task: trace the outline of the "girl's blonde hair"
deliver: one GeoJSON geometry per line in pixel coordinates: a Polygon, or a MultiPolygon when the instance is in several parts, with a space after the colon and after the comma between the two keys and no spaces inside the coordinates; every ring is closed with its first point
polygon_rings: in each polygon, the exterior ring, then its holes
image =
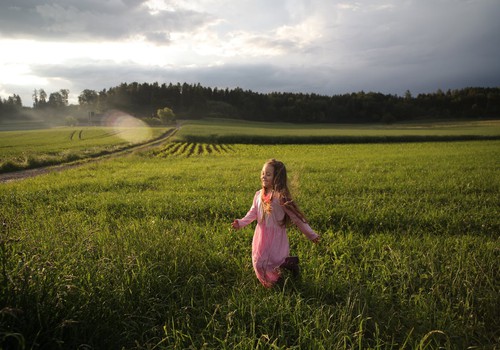
{"type": "MultiPolygon", "coordinates": [[[[288,187],[287,174],[286,168],[283,162],[280,161],[273,158],[266,161],[264,166],[268,165],[273,166],[274,171],[273,186],[273,192],[271,196],[271,202],[274,195],[277,195],[281,205],[284,206],[291,211],[297,216],[304,222],[308,222],[305,216],[301,211],[293,200],[290,192],[288,187]]],[[[290,218],[288,214],[285,214],[284,220],[282,224],[287,226],[290,222],[290,218]]],[[[271,211],[270,202],[269,205],[264,204],[264,209],[268,214],[271,211]]],[[[264,191],[265,190],[261,191],[262,202],[265,203],[264,198],[264,191]]]]}

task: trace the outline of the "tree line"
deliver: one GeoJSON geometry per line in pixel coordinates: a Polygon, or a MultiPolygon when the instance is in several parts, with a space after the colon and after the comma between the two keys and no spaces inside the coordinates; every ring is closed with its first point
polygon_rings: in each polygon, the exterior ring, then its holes
{"type": "MultiPolygon", "coordinates": [[[[423,94],[413,96],[409,90],[402,96],[372,92],[360,92],[329,96],[317,94],[276,92],[270,93],[259,93],[239,88],[229,89],[204,87],[199,84],[177,83],[178,84],[140,83],[120,83],[120,85],[99,91],[87,89],[79,93],[77,106],[68,105],[69,90],[62,90],[48,95],[42,90],[35,90],[33,96],[33,106],[31,110],[61,115],[69,111],[79,119],[84,119],[90,113],[103,113],[108,110],[117,109],[141,118],[154,119],[158,110],[167,107],[173,110],[178,118],[189,119],[208,117],[234,118],[259,121],[276,121],[302,123],[386,123],[422,119],[476,118],[500,118],[500,88],[490,88],[474,87],[423,94]]],[[[0,99],[0,118],[24,110],[19,95],[14,95],[6,99],[0,99]]]]}

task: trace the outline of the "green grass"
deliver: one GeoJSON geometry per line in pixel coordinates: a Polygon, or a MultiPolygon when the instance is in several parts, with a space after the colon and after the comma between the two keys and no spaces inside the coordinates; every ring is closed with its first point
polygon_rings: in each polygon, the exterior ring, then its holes
{"type": "Polygon", "coordinates": [[[270,143],[274,144],[299,143],[305,144],[318,143],[354,143],[440,141],[491,139],[500,139],[500,120],[476,121],[467,121],[424,123],[402,123],[390,125],[376,124],[371,125],[361,124],[357,125],[351,124],[298,124],[254,122],[217,119],[208,119],[196,121],[188,121],[177,135],[177,140],[188,142],[223,143],[240,143],[255,144],[270,143]]]}
{"type": "Polygon", "coordinates": [[[167,128],[132,128],[92,127],[65,127],[61,128],[15,131],[0,131],[0,173],[5,172],[30,168],[35,168],[40,166],[57,164],[109,153],[118,150],[155,138],[166,132],[167,128]]]}
{"type": "Polygon", "coordinates": [[[350,145],[296,145],[278,146],[232,145],[227,152],[178,153],[152,152],[85,165],[79,168],[0,186],[2,228],[0,246],[0,343],[5,348],[75,348],[174,349],[436,349],[495,348],[500,341],[500,259],[499,178],[500,141],[350,145]],[[245,214],[259,185],[258,176],[264,160],[273,156],[287,163],[292,192],[323,240],[314,246],[292,227],[289,231],[292,252],[301,258],[302,279],[286,278],[282,284],[270,290],[261,287],[253,273],[250,257],[252,227],[236,232],[230,230],[230,221],[245,214]]]}

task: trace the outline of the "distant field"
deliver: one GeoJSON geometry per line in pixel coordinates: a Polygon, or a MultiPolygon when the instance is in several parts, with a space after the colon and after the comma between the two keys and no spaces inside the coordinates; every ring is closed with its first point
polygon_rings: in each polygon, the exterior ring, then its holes
{"type": "Polygon", "coordinates": [[[357,125],[351,124],[298,124],[254,122],[217,119],[208,119],[197,121],[190,121],[184,124],[182,129],[177,135],[177,140],[191,142],[244,143],[258,144],[263,143],[351,143],[384,142],[425,141],[491,139],[500,139],[500,120],[476,121],[404,123],[391,125],[375,124],[368,125],[364,124],[357,125]]]}
{"type": "MultiPolygon", "coordinates": [[[[164,150],[164,154],[195,154],[225,151],[217,144],[327,144],[405,142],[433,141],[480,140],[500,140],[500,120],[477,121],[409,123],[389,125],[375,124],[371,125],[266,123],[221,119],[207,119],[194,121],[183,121],[182,128],[172,140],[184,142],[184,146],[177,144],[171,144],[164,150]]],[[[168,130],[167,128],[131,127],[62,127],[30,130],[0,131],[0,173],[68,162],[108,153],[157,137],[168,130]]]]}
{"type": "Polygon", "coordinates": [[[57,164],[112,152],[127,147],[132,144],[140,143],[157,137],[166,132],[168,128],[150,128],[146,127],[134,128],[92,127],[63,127],[59,128],[13,131],[0,131],[0,172],[32,168],[45,165],[57,164]]]}

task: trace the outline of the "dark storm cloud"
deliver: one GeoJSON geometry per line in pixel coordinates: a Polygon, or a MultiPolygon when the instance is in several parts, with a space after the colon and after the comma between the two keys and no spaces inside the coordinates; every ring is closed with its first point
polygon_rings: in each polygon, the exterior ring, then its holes
{"type": "Polygon", "coordinates": [[[379,2],[378,7],[368,2],[353,11],[344,11],[337,24],[338,29],[325,35],[343,50],[342,59],[345,63],[343,73],[351,72],[358,84],[352,85],[367,89],[384,90],[398,92],[405,88],[421,92],[430,92],[440,88],[444,89],[471,86],[500,86],[500,24],[500,2],[493,0],[464,1],[460,0],[438,0],[434,1],[379,2]]]}
{"type": "Polygon", "coordinates": [[[153,14],[145,4],[145,0],[97,1],[54,0],[46,3],[35,0],[5,0],[0,13],[0,35],[4,38],[30,38],[40,40],[74,40],[91,41],[125,39],[138,35],[157,43],[165,43],[169,41],[169,33],[174,29],[178,31],[187,30],[201,25],[210,17],[206,14],[180,9],[173,11],[160,11],[153,14]]]}
{"type": "Polygon", "coordinates": [[[340,84],[335,90],[332,84],[336,81],[330,69],[326,67],[322,69],[317,67],[285,67],[268,64],[233,64],[211,67],[189,68],[176,68],[148,67],[131,64],[117,64],[113,62],[95,62],[91,63],[63,67],[56,65],[43,65],[33,66],[33,74],[59,80],[72,82],[71,93],[78,94],[84,89],[88,88],[98,90],[115,86],[125,82],[135,82],[184,83],[200,83],[205,86],[233,89],[237,87],[262,92],[284,91],[293,92],[307,91],[328,94],[340,91],[340,84]]]}
{"type": "Polygon", "coordinates": [[[327,66],[285,66],[261,63],[257,64],[230,64],[212,67],[180,68],[149,67],[126,63],[118,65],[113,62],[95,62],[63,67],[56,65],[45,65],[33,66],[33,74],[56,80],[73,82],[69,88],[73,94],[78,94],[85,88],[100,90],[118,85],[125,82],[137,82],[182,83],[186,82],[192,84],[200,83],[204,86],[233,89],[237,87],[263,93],[274,92],[298,92],[315,93],[329,95],[340,94],[346,91],[361,91],[365,77],[352,71],[345,71],[335,70],[327,66]]]}

